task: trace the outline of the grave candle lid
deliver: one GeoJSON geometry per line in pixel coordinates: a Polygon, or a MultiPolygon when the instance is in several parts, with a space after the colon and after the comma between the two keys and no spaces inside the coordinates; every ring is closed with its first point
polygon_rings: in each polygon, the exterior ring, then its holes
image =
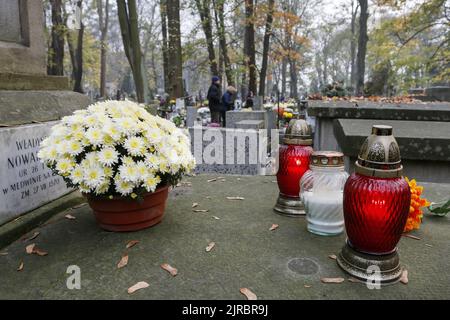
{"type": "Polygon", "coordinates": [[[311,129],[309,125],[305,120],[301,119],[292,119],[289,123],[288,127],[285,134],[283,141],[284,144],[307,145],[308,146],[312,145],[312,134],[311,129]]]}
{"type": "Polygon", "coordinates": [[[396,140],[392,134],[393,130],[391,126],[383,125],[374,125],[370,136],[366,139],[361,148],[356,163],[355,171],[359,174],[371,177],[388,178],[401,177],[403,168],[401,161],[399,147],[396,140]]]}

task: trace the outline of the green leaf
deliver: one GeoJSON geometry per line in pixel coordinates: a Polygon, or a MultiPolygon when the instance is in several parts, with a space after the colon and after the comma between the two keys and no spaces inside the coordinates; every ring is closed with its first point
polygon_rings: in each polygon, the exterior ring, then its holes
{"type": "Polygon", "coordinates": [[[432,213],[439,216],[444,216],[448,213],[450,212],[450,200],[448,200],[444,205],[437,207],[433,208],[433,202],[428,208],[428,210],[432,213]]]}

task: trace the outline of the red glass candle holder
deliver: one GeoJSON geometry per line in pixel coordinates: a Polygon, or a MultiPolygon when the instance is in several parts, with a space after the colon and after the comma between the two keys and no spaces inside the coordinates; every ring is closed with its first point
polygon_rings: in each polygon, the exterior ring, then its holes
{"type": "Polygon", "coordinates": [[[294,145],[281,145],[279,151],[279,167],[277,175],[277,180],[280,192],[283,196],[294,198],[299,198],[300,186],[299,182],[304,173],[309,169],[309,160],[313,150],[310,146],[294,145]]]}
{"type": "Polygon", "coordinates": [[[337,262],[340,267],[357,279],[369,281],[377,281],[381,284],[393,283],[399,280],[403,270],[401,266],[396,246],[399,241],[408,217],[411,196],[409,186],[402,176],[402,167],[399,147],[392,133],[392,126],[375,125],[372,129],[372,134],[367,138],[362,146],[355,164],[355,172],[348,179],[344,187],[343,203],[344,219],[348,238],[346,244],[337,257],[337,262]]]}
{"type": "Polygon", "coordinates": [[[400,238],[408,216],[411,195],[408,183],[402,177],[394,178],[379,178],[363,176],[357,173],[353,173],[346,182],[344,189],[344,198],[343,203],[345,224],[348,238],[349,245],[353,248],[361,252],[372,254],[389,254],[393,253],[400,238]]]}
{"type": "Polygon", "coordinates": [[[311,146],[312,144],[311,129],[305,120],[301,119],[292,119],[289,123],[283,142],[279,149],[279,163],[277,175],[277,181],[280,192],[274,210],[278,213],[290,216],[299,216],[305,214],[304,207],[299,197],[300,189],[300,180],[305,172],[309,169],[309,160],[313,150],[311,146]]]}

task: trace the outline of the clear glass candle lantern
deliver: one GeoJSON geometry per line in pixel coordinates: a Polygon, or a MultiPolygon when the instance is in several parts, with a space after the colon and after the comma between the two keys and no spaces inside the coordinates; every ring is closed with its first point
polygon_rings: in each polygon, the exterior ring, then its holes
{"type": "Polygon", "coordinates": [[[348,176],[344,168],[344,156],[341,152],[327,151],[317,151],[312,154],[311,157],[309,170],[304,174],[300,182],[300,197],[304,204],[306,214],[308,231],[321,235],[336,235],[344,232],[343,199],[343,189],[348,176]]]}

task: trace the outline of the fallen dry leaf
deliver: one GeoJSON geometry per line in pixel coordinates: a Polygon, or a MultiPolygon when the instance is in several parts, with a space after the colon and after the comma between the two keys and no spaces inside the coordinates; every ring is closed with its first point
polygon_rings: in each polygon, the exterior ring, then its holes
{"type": "Polygon", "coordinates": [[[31,244],[27,246],[26,247],[26,253],[28,254],[32,254],[34,252],[34,248],[36,244],[34,243],[31,244]]]}
{"type": "Polygon", "coordinates": [[[125,267],[128,263],[128,258],[129,260],[128,254],[124,254],[118,264],[117,263],[117,268],[119,269],[125,267]]]}
{"type": "Polygon", "coordinates": [[[336,260],[337,258],[337,256],[333,254],[332,254],[328,256],[330,259],[336,260]]]}
{"type": "Polygon", "coordinates": [[[66,217],[65,218],[69,220],[74,220],[77,218],[75,216],[68,214],[64,216],[66,217]]]}
{"type": "Polygon", "coordinates": [[[240,181],[241,179],[242,178],[237,178],[237,181],[240,181]]]}
{"type": "Polygon", "coordinates": [[[243,199],[245,198],[236,196],[234,197],[225,197],[229,200],[245,200],[243,199]]]}
{"type": "Polygon", "coordinates": [[[246,288],[241,288],[239,292],[247,297],[247,300],[257,300],[257,297],[250,289],[246,288]]]}
{"type": "Polygon", "coordinates": [[[214,178],[207,180],[207,182],[212,182],[217,181],[217,178],[214,178]]]}
{"type": "Polygon", "coordinates": [[[429,244],[425,244],[425,246],[429,247],[433,247],[433,245],[429,244]]]}
{"type": "Polygon", "coordinates": [[[77,209],[82,207],[88,204],[86,203],[82,203],[78,205],[77,205],[71,208],[73,209],[77,209]]]}
{"type": "Polygon", "coordinates": [[[205,213],[209,211],[208,209],[194,209],[193,212],[205,213]]]}
{"type": "Polygon", "coordinates": [[[206,196],[206,199],[211,199],[211,196],[206,196]]]}
{"type": "Polygon", "coordinates": [[[0,256],[4,256],[8,255],[8,252],[0,252],[0,256]]]}
{"type": "Polygon", "coordinates": [[[126,246],[126,249],[128,249],[134,246],[140,242],[141,241],[136,240],[132,240],[128,242],[126,246]]]}
{"type": "Polygon", "coordinates": [[[24,266],[24,264],[25,263],[21,262],[17,269],[18,272],[19,270],[19,272],[23,270],[24,266]]]}
{"type": "Polygon", "coordinates": [[[45,251],[37,248],[34,248],[33,253],[34,253],[40,256],[44,256],[48,255],[48,252],[45,251]]]}
{"type": "Polygon", "coordinates": [[[195,202],[192,204],[192,208],[194,208],[198,206],[199,204],[195,202]]]}
{"type": "Polygon", "coordinates": [[[214,216],[212,217],[216,220],[220,220],[220,218],[216,216],[214,216]]]}
{"type": "Polygon", "coordinates": [[[215,246],[215,242],[210,242],[212,243],[209,243],[205,250],[207,251],[205,252],[210,252],[215,246]]]}
{"type": "Polygon", "coordinates": [[[346,280],[343,278],[321,278],[321,282],[326,283],[331,283],[338,284],[343,282],[346,280]]]}
{"type": "Polygon", "coordinates": [[[23,242],[30,241],[34,239],[38,236],[39,236],[40,232],[34,232],[32,236],[28,238],[24,238],[23,241],[23,242]]]}
{"type": "Polygon", "coordinates": [[[269,230],[270,231],[272,231],[278,228],[280,226],[277,224],[272,224],[272,225],[269,230]]]}
{"type": "Polygon", "coordinates": [[[306,285],[305,283],[304,287],[307,288],[311,288],[313,286],[309,285],[306,285]]]}
{"type": "Polygon", "coordinates": [[[409,280],[408,279],[408,272],[405,268],[405,271],[404,269],[400,278],[400,282],[404,284],[408,284],[409,280]]]}
{"type": "Polygon", "coordinates": [[[416,240],[421,240],[421,238],[419,238],[419,237],[408,234],[402,234],[402,236],[416,240]]]}
{"type": "Polygon", "coordinates": [[[178,274],[178,270],[170,265],[166,263],[162,264],[161,263],[161,268],[168,272],[174,277],[178,274]]]}
{"type": "Polygon", "coordinates": [[[132,286],[133,287],[128,288],[128,294],[131,294],[137,291],[138,290],[143,289],[149,287],[149,284],[147,282],[141,281],[132,286]]]}

